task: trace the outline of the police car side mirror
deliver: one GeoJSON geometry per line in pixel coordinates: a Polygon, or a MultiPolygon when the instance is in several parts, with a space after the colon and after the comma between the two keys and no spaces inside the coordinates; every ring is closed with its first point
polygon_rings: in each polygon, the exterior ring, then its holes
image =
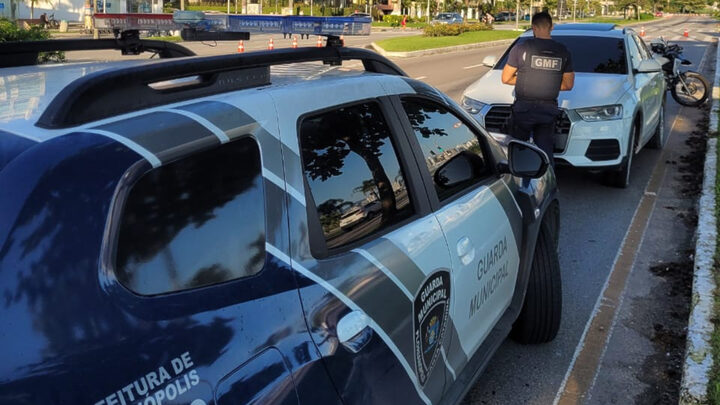
{"type": "Polygon", "coordinates": [[[515,176],[526,178],[538,178],[544,175],[549,165],[549,159],[546,153],[533,144],[516,140],[511,140],[508,144],[508,162],[501,162],[499,165],[500,172],[509,173],[515,176]]]}
{"type": "Polygon", "coordinates": [[[438,186],[444,189],[452,188],[477,178],[483,170],[485,166],[482,158],[472,152],[462,151],[439,167],[435,172],[433,176],[434,183],[438,186]]]}
{"type": "Polygon", "coordinates": [[[497,62],[497,60],[496,56],[492,55],[489,55],[485,57],[482,62],[482,65],[493,68],[497,62]]]}
{"type": "Polygon", "coordinates": [[[636,73],[650,73],[659,72],[663,69],[659,62],[653,59],[647,59],[640,62],[637,68],[635,69],[636,73]]]}

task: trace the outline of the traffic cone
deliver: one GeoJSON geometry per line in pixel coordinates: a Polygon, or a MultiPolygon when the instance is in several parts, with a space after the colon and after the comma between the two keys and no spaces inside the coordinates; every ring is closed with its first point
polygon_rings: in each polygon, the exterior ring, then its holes
{"type": "Polygon", "coordinates": [[[644,26],[642,27],[641,28],[639,35],[642,37],[646,36],[645,35],[645,30],[644,26]]]}
{"type": "Polygon", "coordinates": [[[344,43],[344,37],[342,34],[340,37],[340,42],[341,46],[345,47],[343,46],[345,45],[344,43]]]}
{"type": "Polygon", "coordinates": [[[270,38],[268,44],[268,48],[266,49],[270,50],[274,50],[274,43],[272,38],[270,38]]]}
{"type": "Polygon", "coordinates": [[[687,28],[685,29],[684,30],[683,36],[685,37],[689,37],[689,33],[687,28]]]}
{"type": "Polygon", "coordinates": [[[321,36],[318,36],[317,39],[316,47],[323,47],[323,43],[322,38],[321,36]]]}
{"type": "Polygon", "coordinates": [[[298,48],[297,36],[294,36],[293,39],[292,44],[292,48],[298,48]]]}
{"type": "Polygon", "coordinates": [[[238,46],[237,51],[239,53],[243,53],[245,50],[243,41],[242,40],[238,42],[238,46]]]}

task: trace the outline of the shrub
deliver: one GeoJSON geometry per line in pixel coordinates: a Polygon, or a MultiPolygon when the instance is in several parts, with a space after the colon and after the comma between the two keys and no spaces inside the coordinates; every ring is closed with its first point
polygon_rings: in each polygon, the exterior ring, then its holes
{"type": "MultiPolygon", "coordinates": [[[[19,41],[28,41],[49,39],[50,36],[48,31],[39,26],[33,26],[28,29],[19,28],[17,24],[5,18],[0,18],[0,42],[19,41]]],[[[64,53],[62,52],[41,52],[38,57],[38,62],[41,63],[49,61],[54,61],[61,62],[65,60],[64,53]]]]}
{"type": "Polygon", "coordinates": [[[423,35],[431,37],[448,36],[456,36],[465,32],[478,31],[492,30],[492,27],[484,24],[476,23],[465,23],[461,24],[439,24],[429,25],[424,28],[423,35]]]}
{"type": "MultiPolygon", "coordinates": [[[[403,15],[383,15],[382,20],[384,22],[389,22],[391,27],[397,27],[401,26],[401,23],[403,19],[403,15]]],[[[407,16],[406,21],[407,24],[415,22],[421,22],[424,20],[414,18],[407,16]]]]}

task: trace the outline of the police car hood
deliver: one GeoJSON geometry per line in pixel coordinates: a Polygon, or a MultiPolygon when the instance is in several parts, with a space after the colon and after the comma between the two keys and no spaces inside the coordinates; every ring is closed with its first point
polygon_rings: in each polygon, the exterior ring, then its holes
{"type": "MultiPolygon", "coordinates": [[[[571,109],[604,105],[616,103],[620,98],[630,87],[630,83],[626,75],[590,73],[576,73],[575,82],[573,90],[560,92],[558,100],[560,106],[571,109]]],[[[465,96],[486,104],[512,104],[514,100],[514,86],[504,85],[501,80],[502,69],[491,69],[482,77],[467,88],[464,93],[465,96]]]]}

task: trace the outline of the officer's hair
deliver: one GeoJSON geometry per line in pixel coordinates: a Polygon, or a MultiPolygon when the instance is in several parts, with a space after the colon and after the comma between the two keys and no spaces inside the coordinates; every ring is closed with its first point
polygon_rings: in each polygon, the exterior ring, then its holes
{"type": "Polygon", "coordinates": [[[532,16],[532,25],[541,28],[547,28],[549,29],[552,25],[552,18],[548,12],[543,11],[532,16]]]}

